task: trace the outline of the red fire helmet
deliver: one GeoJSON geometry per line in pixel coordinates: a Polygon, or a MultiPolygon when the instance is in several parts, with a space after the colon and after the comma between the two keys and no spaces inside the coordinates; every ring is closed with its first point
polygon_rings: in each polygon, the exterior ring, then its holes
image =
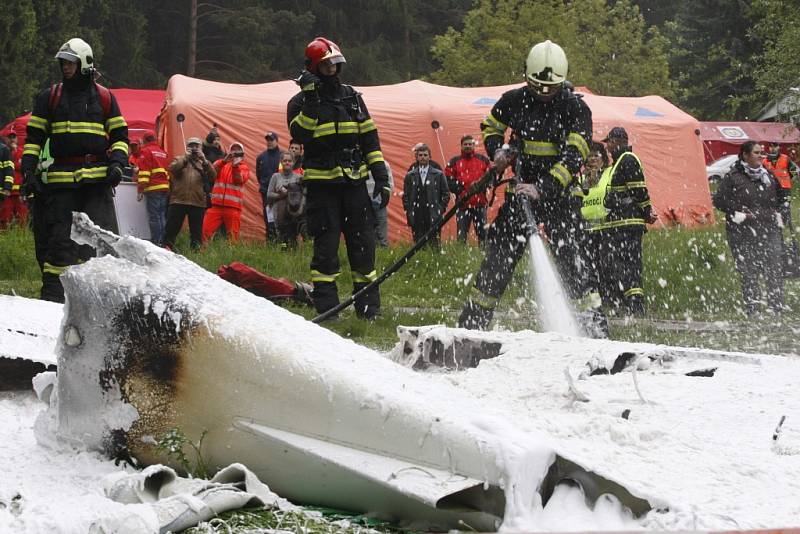
{"type": "Polygon", "coordinates": [[[346,61],[337,44],[323,37],[318,37],[308,44],[305,51],[306,67],[312,73],[318,74],[318,67],[321,62],[328,60],[334,64],[345,63],[346,61]]]}

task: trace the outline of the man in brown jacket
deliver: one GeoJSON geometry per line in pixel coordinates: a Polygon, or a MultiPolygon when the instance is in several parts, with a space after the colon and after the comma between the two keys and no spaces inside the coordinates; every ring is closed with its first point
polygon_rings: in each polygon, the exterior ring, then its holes
{"type": "Polygon", "coordinates": [[[186,217],[188,217],[190,233],[190,245],[193,250],[199,250],[202,243],[202,234],[203,218],[207,203],[206,197],[216,176],[216,171],[213,166],[206,158],[201,149],[201,139],[193,137],[187,140],[187,153],[174,159],[169,168],[172,177],[164,243],[165,248],[172,250],[177,236],[186,217]]]}

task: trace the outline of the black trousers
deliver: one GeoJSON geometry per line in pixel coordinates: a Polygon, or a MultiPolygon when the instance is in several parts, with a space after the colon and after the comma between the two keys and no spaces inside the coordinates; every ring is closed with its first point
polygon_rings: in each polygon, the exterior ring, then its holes
{"type": "MultiPolygon", "coordinates": [[[[338,253],[340,239],[343,234],[353,281],[353,293],[357,292],[375,278],[375,247],[374,214],[365,183],[360,181],[353,183],[331,184],[309,183],[307,189],[306,217],[308,234],[313,238],[313,255],[311,263],[311,277],[313,284],[313,299],[316,310],[321,313],[335,307],[339,302],[336,279],[340,273],[340,265],[338,253]]],[[[377,287],[354,301],[357,316],[369,318],[373,317],[380,312],[380,295],[377,287]]]]}
{"type": "Polygon", "coordinates": [[[612,305],[617,306],[625,306],[629,313],[640,314],[645,313],[643,284],[642,280],[642,241],[645,230],[644,225],[629,225],[605,230],[608,234],[608,240],[610,267],[612,274],[609,286],[612,305]]]}
{"type": "Polygon", "coordinates": [[[768,307],[775,311],[780,311],[783,305],[783,249],[782,236],[780,228],[767,226],[754,229],[749,227],[739,228],[734,231],[728,229],[727,234],[728,241],[736,268],[740,275],[742,292],[746,313],[751,314],[759,311],[762,298],[761,281],[763,279],[766,291],[766,300],[768,307]]]}
{"type": "MultiPolygon", "coordinates": [[[[459,327],[484,330],[491,320],[497,303],[505,291],[517,264],[526,250],[529,232],[527,219],[519,202],[511,195],[500,210],[496,219],[489,228],[485,250],[485,256],[477,274],[471,295],[466,304],[459,319],[459,327]]],[[[578,251],[581,223],[578,213],[565,198],[563,202],[539,203],[534,211],[538,222],[542,222],[561,278],[570,296],[575,299],[583,294],[586,285],[582,278],[581,260],[578,251]]]]}
{"type": "Polygon", "coordinates": [[[96,253],[93,248],[87,245],[79,245],[70,239],[73,211],[83,212],[96,224],[104,229],[118,233],[112,189],[105,184],[93,184],[71,189],[49,189],[41,200],[43,240],[44,246],[41,299],[57,302],[64,302],[64,292],[59,276],[67,267],[89,259],[96,253]]]}
{"type": "Polygon", "coordinates": [[[586,286],[588,291],[596,292],[601,296],[603,306],[612,307],[619,290],[613,284],[613,265],[610,247],[610,237],[608,231],[604,230],[587,231],[580,247],[584,260],[586,286]]]}
{"type": "Polygon", "coordinates": [[[180,204],[170,204],[167,213],[167,220],[165,230],[164,245],[173,248],[178,234],[186,218],[188,218],[190,234],[190,247],[194,250],[199,250],[202,243],[202,228],[205,208],[197,206],[180,204]]]}

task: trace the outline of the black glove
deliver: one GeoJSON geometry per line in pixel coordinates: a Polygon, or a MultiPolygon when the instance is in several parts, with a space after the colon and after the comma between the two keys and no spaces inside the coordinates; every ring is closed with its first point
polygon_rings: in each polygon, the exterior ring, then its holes
{"type": "Polygon", "coordinates": [[[319,77],[315,74],[307,70],[303,70],[300,75],[295,81],[301,88],[304,91],[314,91],[318,85],[321,81],[319,77]]]}
{"type": "Polygon", "coordinates": [[[112,188],[118,186],[122,180],[123,176],[123,167],[121,163],[117,162],[110,162],[107,168],[107,182],[112,188]]]}
{"type": "Polygon", "coordinates": [[[39,174],[31,170],[23,171],[23,177],[22,192],[24,197],[27,198],[33,197],[44,192],[44,185],[39,174]]]}
{"type": "Polygon", "coordinates": [[[391,194],[391,190],[388,185],[388,183],[384,183],[376,182],[374,191],[373,195],[373,199],[377,202],[379,199],[379,208],[384,208],[388,205],[390,198],[391,194]]]}

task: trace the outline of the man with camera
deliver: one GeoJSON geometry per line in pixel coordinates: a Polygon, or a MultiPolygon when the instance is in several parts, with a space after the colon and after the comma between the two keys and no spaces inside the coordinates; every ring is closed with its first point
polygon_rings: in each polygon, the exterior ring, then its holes
{"type": "Polygon", "coordinates": [[[206,211],[203,224],[203,241],[210,239],[219,228],[224,225],[228,239],[234,243],[238,242],[242,209],[244,204],[244,186],[250,177],[249,168],[244,161],[244,146],[239,142],[235,142],[230,145],[228,153],[221,159],[213,163],[217,173],[211,192],[211,207],[206,211]]]}
{"type": "Polygon", "coordinates": [[[571,197],[574,176],[580,169],[589,152],[592,132],[592,113],[579,95],[574,94],[566,79],[568,68],[567,58],[561,47],[549,40],[533,46],[525,63],[526,85],[503,94],[481,125],[486,150],[496,166],[506,165],[507,150],[502,150],[506,130],[510,128],[519,152],[515,187],[506,193],[506,201],[488,232],[485,258],[476,276],[475,281],[458,323],[461,328],[485,329],[491,321],[496,306],[510,281],[517,263],[524,253],[530,234],[537,230],[531,227],[531,218],[542,225],[549,239],[559,272],[569,294],[574,298],[581,297],[584,288],[577,270],[580,214],[571,197]]]}
{"type": "Polygon", "coordinates": [[[174,249],[176,238],[184,222],[188,218],[190,234],[190,246],[195,251],[200,249],[202,242],[202,232],[204,215],[207,203],[206,195],[210,192],[217,173],[216,169],[207,159],[201,149],[201,140],[196,137],[190,137],[186,143],[186,154],[176,157],[169,167],[172,178],[164,241],[165,248],[174,249]]]}
{"type": "MultiPolygon", "coordinates": [[[[375,279],[375,219],[366,181],[370,172],[375,181],[372,197],[378,201],[379,208],[386,207],[390,198],[388,174],[381,150],[377,129],[360,95],[355,89],[339,82],[339,74],[345,59],[337,45],[328,39],[319,37],[307,45],[305,53],[305,69],[296,81],[302,90],[289,101],[287,119],[292,138],[304,145],[304,183],[307,188],[307,232],[314,239],[311,275],[314,287],[313,299],[318,312],[322,313],[336,306],[339,302],[336,280],[340,273],[338,250],[341,235],[344,234],[353,281],[353,291],[357,292],[375,279]]],[[[357,316],[371,320],[380,313],[380,292],[376,287],[354,301],[357,316]]]]}

